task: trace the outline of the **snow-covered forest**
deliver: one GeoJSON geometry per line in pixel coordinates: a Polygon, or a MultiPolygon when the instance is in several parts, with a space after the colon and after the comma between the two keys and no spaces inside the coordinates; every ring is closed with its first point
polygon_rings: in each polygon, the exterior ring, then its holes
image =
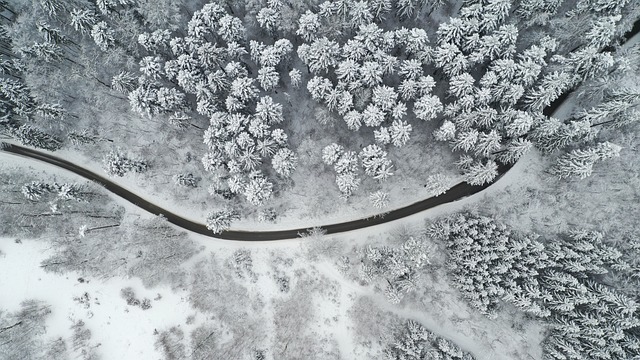
{"type": "Polygon", "coordinates": [[[640,1],[629,0],[0,0],[0,305],[0,359],[422,359],[640,359],[640,224],[640,153],[640,1]],[[229,232],[244,240],[257,240],[268,231],[277,242],[222,241],[229,232]],[[272,235],[298,228],[295,238],[272,235]]]}

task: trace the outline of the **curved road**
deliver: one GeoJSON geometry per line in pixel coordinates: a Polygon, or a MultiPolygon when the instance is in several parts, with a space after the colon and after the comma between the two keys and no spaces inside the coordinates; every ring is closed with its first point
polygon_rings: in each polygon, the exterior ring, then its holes
{"type": "MultiPolygon", "coordinates": [[[[298,234],[306,232],[312,228],[305,228],[271,231],[239,231],[233,230],[225,231],[219,234],[214,234],[203,224],[191,221],[156,205],[144,199],[138,195],[124,188],[101,175],[97,174],[71,162],[49,154],[21,146],[12,144],[2,143],[2,150],[14,154],[45,162],[55,166],[63,168],[92,181],[97,182],[109,191],[145,210],[156,215],[162,215],[170,222],[180,227],[206,236],[228,240],[255,241],[264,241],[290,239],[298,237],[298,234]]],[[[344,232],[381,224],[399,219],[442,204],[454,201],[479,192],[486,188],[491,184],[486,184],[482,186],[475,186],[464,183],[460,183],[451,188],[445,193],[437,197],[432,197],[399,209],[393,210],[383,215],[346,222],[327,225],[322,227],[328,234],[344,232]]],[[[507,172],[510,166],[502,166],[499,170],[500,176],[507,172]]]]}
{"type": "MultiPolygon", "coordinates": [[[[6,152],[42,161],[63,168],[100,184],[110,191],[151,213],[164,216],[168,221],[180,227],[203,235],[220,239],[246,241],[266,241],[290,239],[298,237],[300,233],[306,232],[312,228],[305,228],[271,231],[247,231],[233,230],[225,231],[219,234],[214,234],[203,224],[191,221],[149,202],[141,197],[106,178],[71,162],[46,153],[17,145],[4,143],[0,143],[0,149],[6,152]]],[[[477,193],[489,187],[491,184],[476,186],[465,183],[459,183],[440,196],[429,198],[378,216],[322,226],[325,231],[329,234],[345,232],[390,222],[447,203],[452,202],[477,193]]],[[[569,91],[561,96],[544,110],[545,115],[550,116],[561,104],[565,102],[572,91],[569,91]]],[[[640,19],[634,23],[633,28],[623,36],[622,44],[628,40],[640,31],[640,19]]],[[[513,165],[501,165],[498,170],[500,179],[513,165]]]]}

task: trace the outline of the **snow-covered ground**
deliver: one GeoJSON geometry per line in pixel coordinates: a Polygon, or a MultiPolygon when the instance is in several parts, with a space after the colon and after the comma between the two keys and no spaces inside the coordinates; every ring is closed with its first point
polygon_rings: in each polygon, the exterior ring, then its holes
{"type": "Polygon", "coordinates": [[[40,266],[40,262],[50,255],[49,243],[26,239],[17,244],[14,239],[2,238],[0,242],[0,274],[0,307],[5,311],[11,312],[19,310],[21,301],[33,299],[40,300],[51,306],[51,313],[47,320],[47,329],[46,338],[51,339],[61,337],[69,342],[72,336],[71,324],[81,319],[92,334],[90,344],[97,347],[98,354],[104,359],[157,359],[162,356],[154,349],[154,330],[178,325],[186,332],[198,325],[196,321],[190,324],[186,324],[187,317],[196,313],[189,303],[185,292],[174,292],[167,286],[160,286],[148,289],[144,288],[140,280],[135,278],[128,279],[114,278],[105,280],[85,278],[83,283],[79,281],[80,275],[72,272],[61,275],[45,272],[40,266]],[[121,288],[132,287],[138,297],[151,299],[151,308],[147,310],[128,305],[120,294],[121,288]],[[81,298],[88,293],[88,300],[74,300],[74,298],[81,298]]]}

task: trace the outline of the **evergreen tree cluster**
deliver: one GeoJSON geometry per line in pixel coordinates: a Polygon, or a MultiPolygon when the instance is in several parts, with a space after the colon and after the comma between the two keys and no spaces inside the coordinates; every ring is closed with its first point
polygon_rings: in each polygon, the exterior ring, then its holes
{"type": "Polygon", "coordinates": [[[109,175],[114,176],[123,177],[127,173],[131,171],[138,173],[144,172],[148,169],[149,165],[145,160],[138,160],[128,157],[118,150],[111,150],[103,159],[103,168],[109,175]]]}
{"type": "Polygon", "coordinates": [[[472,355],[462,350],[455,344],[449,340],[438,336],[429,331],[419,323],[409,320],[402,329],[395,334],[395,342],[387,347],[384,352],[386,360],[420,360],[424,359],[445,360],[474,360],[472,355]]]}
{"type": "Polygon", "coordinates": [[[240,18],[231,15],[218,3],[210,3],[194,13],[188,23],[186,37],[176,37],[168,30],[157,30],[139,35],[138,42],[150,53],[140,61],[140,75],[136,82],[135,77],[128,73],[122,73],[113,79],[113,87],[127,93],[133,110],[149,116],[168,114],[171,122],[182,127],[192,124],[192,116],[209,118],[209,125],[204,134],[204,141],[210,151],[201,158],[206,171],[212,172],[218,180],[213,183],[215,193],[242,194],[252,205],[260,205],[272,196],[273,183],[269,179],[268,168],[262,165],[271,159],[271,168],[277,175],[288,178],[296,167],[297,157],[287,146],[287,134],[278,125],[284,121],[283,107],[269,95],[280,82],[280,72],[284,71],[293,46],[287,39],[281,39],[270,45],[253,40],[247,41],[245,28],[240,18]],[[195,104],[190,107],[187,98],[195,96],[195,104]]]}
{"type": "Polygon", "coordinates": [[[47,198],[51,195],[55,194],[58,199],[65,200],[83,201],[86,194],[82,191],[82,187],[76,184],[71,184],[65,183],[61,184],[56,182],[50,184],[36,181],[33,181],[21,187],[21,191],[25,198],[32,201],[39,201],[43,198],[47,198]]]}
{"type": "Polygon", "coordinates": [[[387,298],[390,302],[395,304],[399,303],[406,294],[415,291],[419,277],[420,270],[429,263],[431,249],[426,243],[425,239],[421,236],[415,237],[410,235],[400,247],[381,246],[377,247],[369,245],[362,250],[361,264],[358,270],[360,279],[364,284],[376,283],[377,281],[384,280],[385,287],[384,292],[387,298]]]}
{"type": "Polygon", "coordinates": [[[574,231],[558,239],[553,239],[543,243],[531,237],[513,233],[503,225],[485,217],[467,214],[461,214],[434,225],[432,231],[446,237],[449,252],[448,261],[456,285],[473,306],[489,316],[494,315],[501,302],[510,303],[532,315],[546,320],[552,328],[543,345],[546,359],[630,359],[640,356],[640,316],[637,294],[618,290],[607,281],[613,275],[627,277],[637,276],[637,271],[626,261],[620,251],[603,243],[604,234],[596,232],[574,231]]]}

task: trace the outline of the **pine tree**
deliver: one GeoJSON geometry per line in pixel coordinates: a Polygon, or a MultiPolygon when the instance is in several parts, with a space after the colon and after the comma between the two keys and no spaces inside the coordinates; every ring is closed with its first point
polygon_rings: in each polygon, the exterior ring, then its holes
{"type": "Polygon", "coordinates": [[[381,191],[378,191],[370,193],[369,198],[370,201],[373,206],[378,209],[382,209],[388,206],[389,200],[389,194],[386,192],[381,191]]]}
{"type": "Polygon", "coordinates": [[[496,163],[492,160],[487,160],[485,163],[477,162],[473,164],[465,171],[464,176],[466,182],[472,185],[481,185],[492,182],[498,174],[498,167],[496,163]]]}
{"type": "Polygon", "coordinates": [[[70,14],[71,16],[70,23],[74,28],[75,30],[80,32],[83,34],[89,33],[97,21],[97,16],[92,10],[88,9],[73,9],[70,14]]]}
{"type": "Polygon", "coordinates": [[[497,158],[501,162],[506,164],[515,163],[519,159],[527,152],[531,149],[532,143],[528,140],[521,138],[516,139],[512,140],[508,143],[503,151],[498,153],[497,158]]]}
{"type": "Polygon", "coordinates": [[[454,139],[456,135],[456,127],[454,123],[446,119],[438,129],[434,130],[433,134],[434,138],[438,141],[450,141],[454,139]]]}
{"type": "Polygon", "coordinates": [[[619,156],[621,147],[607,142],[598,144],[597,146],[582,150],[578,149],[562,156],[558,159],[555,166],[551,172],[560,178],[577,177],[583,179],[591,175],[594,163],[599,160],[605,160],[610,158],[619,156]]]}
{"type": "Polygon", "coordinates": [[[438,115],[443,109],[443,105],[438,97],[434,95],[424,95],[415,102],[413,111],[417,118],[423,120],[427,121],[435,119],[438,115]]]}
{"type": "Polygon", "coordinates": [[[476,156],[482,156],[486,157],[500,149],[501,145],[502,138],[496,130],[492,130],[488,133],[483,132],[479,133],[477,142],[475,146],[475,151],[476,156]]]}
{"type": "Polygon", "coordinates": [[[322,151],[322,158],[324,163],[328,165],[332,165],[343,155],[344,149],[342,146],[335,143],[332,143],[324,148],[322,151]]]}
{"type": "Polygon", "coordinates": [[[279,74],[274,67],[268,66],[270,67],[263,67],[258,70],[258,80],[261,86],[264,90],[268,91],[276,87],[279,81],[279,74]]]}
{"type": "Polygon", "coordinates": [[[266,179],[263,175],[259,174],[254,174],[250,176],[250,179],[245,188],[243,193],[248,202],[256,206],[260,206],[261,205],[272,196],[273,184],[266,179]]]}
{"type": "Polygon", "coordinates": [[[245,29],[240,19],[236,17],[227,14],[222,16],[218,22],[219,26],[217,33],[225,42],[243,41],[245,37],[245,29]]]}
{"type": "Polygon", "coordinates": [[[373,104],[369,104],[363,112],[362,116],[363,122],[366,126],[372,127],[376,127],[380,125],[384,122],[385,117],[385,113],[377,106],[373,104]]]}
{"type": "Polygon", "coordinates": [[[38,129],[27,124],[24,124],[17,128],[10,128],[10,134],[23,144],[25,145],[52,151],[56,151],[62,147],[62,142],[57,138],[38,129]]]}
{"type": "Polygon", "coordinates": [[[344,120],[347,125],[348,128],[353,131],[356,131],[361,127],[363,115],[359,112],[356,110],[351,110],[344,115],[344,120]]]}
{"type": "Polygon", "coordinates": [[[459,132],[457,137],[452,143],[453,147],[451,148],[455,151],[460,150],[467,152],[473,148],[476,144],[478,140],[479,133],[476,129],[472,129],[467,131],[459,132]]]}
{"type": "Polygon", "coordinates": [[[359,187],[360,181],[359,177],[355,173],[351,172],[346,172],[344,173],[339,173],[336,177],[336,183],[340,191],[343,198],[349,198],[358,187],[359,187]]]}
{"type": "Polygon", "coordinates": [[[296,167],[297,159],[296,155],[290,150],[286,148],[282,148],[275,153],[272,158],[272,165],[275,171],[282,176],[289,177],[296,167]]]}
{"type": "Polygon", "coordinates": [[[321,25],[319,15],[315,14],[308,9],[307,12],[300,16],[298,29],[296,32],[297,35],[302,36],[304,40],[308,42],[317,38],[321,25]]]}
{"type": "Polygon", "coordinates": [[[271,7],[265,7],[260,9],[257,15],[256,14],[256,19],[261,27],[266,30],[270,32],[274,32],[279,24],[280,19],[279,12],[275,9],[271,7]]]}
{"type": "Polygon", "coordinates": [[[397,147],[401,147],[405,145],[408,141],[410,139],[410,135],[412,130],[412,126],[405,121],[394,120],[392,124],[389,129],[392,144],[397,147]]]}
{"type": "Polygon", "coordinates": [[[102,51],[106,51],[115,45],[115,40],[114,33],[113,29],[109,28],[106,22],[100,21],[92,26],[91,35],[95,42],[100,48],[102,51]]]}
{"type": "Polygon", "coordinates": [[[374,179],[385,180],[394,173],[391,170],[393,166],[387,156],[387,152],[383,150],[377,145],[373,144],[367,146],[362,149],[358,156],[360,158],[366,174],[373,177],[374,179]]]}
{"type": "Polygon", "coordinates": [[[300,86],[301,79],[302,75],[300,71],[297,69],[292,69],[289,73],[289,75],[292,87],[297,88],[300,86]]]}
{"type": "Polygon", "coordinates": [[[238,211],[229,209],[220,210],[212,212],[207,216],[206,223],[207,228],[215,234],[219,234],[226,230],[228,230],[233,222],[240,219],[240,215],[238,211]]]}
{"type": "Polygon", "coordinates": [[[111,85],[113,89],[122,93],[127,94],[135,89],[137,85],[137,79],[134,75],[130,73],[125,71],[121,71],[121,72],[115,75],[112,79],[112,83],[111,85]]]}

